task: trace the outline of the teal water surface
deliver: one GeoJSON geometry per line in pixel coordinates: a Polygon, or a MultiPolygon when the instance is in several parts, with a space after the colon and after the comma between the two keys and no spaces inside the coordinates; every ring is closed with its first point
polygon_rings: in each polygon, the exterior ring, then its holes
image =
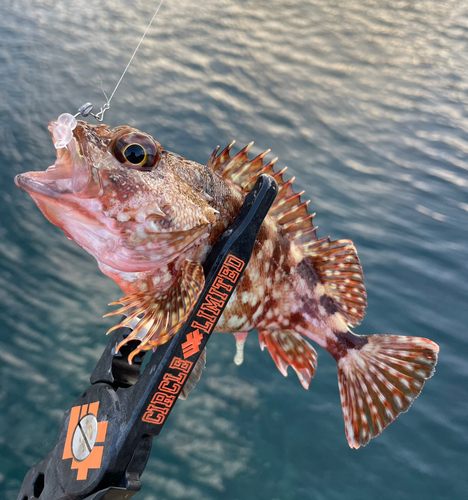
{"type": "MultiPolygon", "coordinates": [[[[261,352],[254,332],[248,338],[244,365],[234,366],[234,337],[216,334],[208,347],[207,370],[188,400],[178,404],[152,450],[139,499],[275,500],[462,500],[468,498],[468,240],[468,3],[458,0],[393,1],[389,0],[219,0],[204,2],[167,0],[105,117],[108,125],[130,124],[153,135],[167,149],[204,164],[217,144],[255,142],[254,154],[269,147],[296,178],[296,188],[305,189],[321,236],[353,239],[362,261],[369,299],[368,314],[356,333],[407,334],[432,338],[441,348],[438,369],[410,410],[362,450],[350,450],[345,437],[334,360],[319,347],[319,368],[308,392],[303,389],[294,373],[284,379],[267,352],[261,352]]],[[[114,324],[112,318],[102,319],[109,302],[120,297],[118,286],[99,272],[96,262],[44,218],[28,195],[14,187],[14,175],[29,170],[42,170],[54,162],[55,152],[45,124],[89,100],[101,105],[100,81],[111,92],[156,6],[148,0],[77,0],[68,3],[49,0],[1,0],[0,27],[0,499],[15,499],[25,472],[52,448],[64,412],[84,388],[106,342],[105,331],[114,324]]]]}

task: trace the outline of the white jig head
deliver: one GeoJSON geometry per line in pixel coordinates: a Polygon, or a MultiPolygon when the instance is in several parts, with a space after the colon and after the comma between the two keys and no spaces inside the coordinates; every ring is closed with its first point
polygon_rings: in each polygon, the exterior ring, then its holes
{"type": "Polygon", "coordinates": [[[76,118],[72,115],[68,113],[64,113],[59,116],[57,121],[58,123],[53,130],[54,145],[56,149],[62,148],[66,148],[71,141],[73,137],[73,131],[77,124],[76,118]]]}

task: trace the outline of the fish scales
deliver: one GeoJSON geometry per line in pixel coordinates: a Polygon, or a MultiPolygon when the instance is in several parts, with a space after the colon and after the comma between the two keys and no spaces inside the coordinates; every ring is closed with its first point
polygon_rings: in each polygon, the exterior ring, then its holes
{"type": "MultiPolygon", "coordinates": [[[[299,303],[311,290],[312,275],[308,276],[310,282],[306,285],[306,278],[301,277],[297,269],[303,257],[297,249],[292,250],[290,240],[283,235],[271,218],[267,217],[259,232],[251,259],[215,329],[215,332],[229,332],[248,331],[258,328],[276,328],[289,329],[292,314],[295,314],[292,322],[302,322],[303,317],[299,311],[292,311],[292,303],[299,303]]],[[[220,211],[219,221],[210,231],[210,247],[224,230],[229,227],[240,209],[243,198],[236,189],[220,179],[207,167],[192,161],[188,161],[169,153],[167,156],[168,162],[181,178],[209,195],[211,205],[220,211]]],[[[314,307],[314,301],[303,305],[302,311],[313,315],[319,321],[318,307],[314,307]]]]}
{"type": "MultiPolygon", "coordinates": [[[[133,330],[125,342],[133,339],[141,342],[132,355],[140,350],[155,349],[174,335],[188,316],[204,286],[203,263],[219,236],[232,224],[247,194],[261,173],[273,175],[279,184],[279,193],[258,234],[251,259],[214,331],[234,334],[237,346],[235,364],[242,364],[244,346],[248,332],[257,329],[261,349],[267,349],[281,373],[286,376],[289,365],[294,369],[302,385],[308,388],[317,368],[317,353],[308,340],[313,341],[328,351],[337,362],[339,386],[347,439],[351,447],[358,448],[377,435],[401,413],[407,410],[434,371],[439,347],[429,339],[391,335],[358,336],[351,329],[362,321],[367,303],[362,270],[355,247],[350,240],[318,239],[307,205],[292,188],[293,179],[283,180],[284,170],[274,171],[275,160],[265,161],[266,151],[249,160],[248,152],[252,144],[231,155],[233,142],[223,150],[216,149],[205,166],[164,150],[151,136],[128,126],[111,129],[104,125],[92,126],[80,120],[67,147],[58,149],[56,163],[43,172],[30,172],[17,176],[15,184],[29,193],[47,218],[78,244],[95,257],[102,272],[118,283],[125,295],[114,304],[120,307],[109,315],[122,314],[126,317],[115,328],[126,326],[133,330]]],[[[200,377],[205,361],[205,352],[185,392],[185,397],[200,377]]],[[[50,122],[49,129],[52,134],[58,122],[50,122]]],[[[216,297],[211,297],[212,307],[216,308],[216,297]]]]}

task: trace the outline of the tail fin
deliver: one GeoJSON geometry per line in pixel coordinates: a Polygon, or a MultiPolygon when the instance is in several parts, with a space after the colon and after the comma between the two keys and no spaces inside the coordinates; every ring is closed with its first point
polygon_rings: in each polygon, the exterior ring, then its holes
{"type": "Polygon", "coordinates": [[[422,338],[389,335],[357,336],[349,332],[343,335],[342,344],[347,344],[346,351],[342,350],[336,358],[338,363],[338,375],[340,394],[345,424],[346,434],[350,447],[355,448],[366,445],[370,439],[381,433],[383,429],[396,419],[399,414],[408,410],[413,401],[420,393],[425,381],[433,375],[439,349],[438,345],[428,339],[422,338]]]}

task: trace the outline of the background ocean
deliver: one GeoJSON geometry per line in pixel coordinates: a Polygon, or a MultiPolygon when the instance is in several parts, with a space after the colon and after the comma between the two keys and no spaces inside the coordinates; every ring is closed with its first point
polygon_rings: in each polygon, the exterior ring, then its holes
{"type": "MultiPolygon", "coordinates": [[[[405,334],[428,337],[441,345],[437,371],[411,409],[364,449],[350,450],[345,437],[334,360],[320,347],[318,372],[307,393],[291,369],[289,378],[281,376],[267,352],[260,351],[255,333],[248,338],[244,365],[234,366],[234,337],[216,334],[208,347],[207,370],[188,400],[179,402],[154,446],[138,499],[269,500],[462,500],[468,497],[468,250],[468,3],[460,0],[216,0],[209,2],[167,0],[105,117],[108,125],[130,124],[153,135],[165,148],[204,164],[215,147],[236,139],[239,147],[254,139],[254,154],[269,147],[310,199],[321,236],[353,239],[362,262],[369,298],[368,314],[357,333],[405,334]]],[[[98,107],[104,102],[99,83],[109,92],[113,88],[157,5],[149,0],[77,0],[68,3],[49,0],[0,0],[0,499],[14,500],[26,471],[49,451],[55,440],[64,411],[83,390],[107,340],[104,334],[116,319],[101,319],[109,302],[122,296],[116,284],[100,273],[94,260],[47,221],[27,194],[14,187],[14,175],[29,170],[42,170],[54,162],[55,154],[46,123],[90,100],[98,107]]]]}

